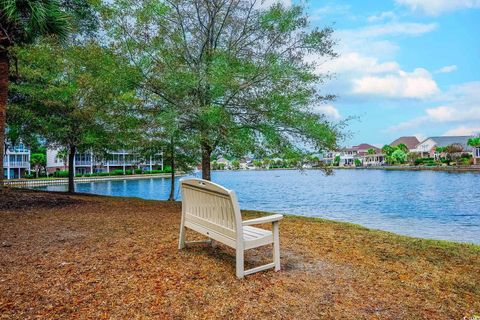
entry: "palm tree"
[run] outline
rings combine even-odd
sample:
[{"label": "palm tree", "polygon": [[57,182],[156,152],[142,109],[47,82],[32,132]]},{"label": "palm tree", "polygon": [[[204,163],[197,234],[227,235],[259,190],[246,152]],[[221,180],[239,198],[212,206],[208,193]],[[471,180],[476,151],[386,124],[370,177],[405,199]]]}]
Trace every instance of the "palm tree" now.
[{"label": "palm tree", "polygon": [[10,59],[10,49],[14,46],[28,44],[32,43],[42,36],[47,35],[55,35],[61,38],[65,38],[69,31],[69,18],[67,14],[62,11],[60,3],[56,0],[0,0],[0,108],[0,189],[3,185],[4,172],[3,165],[5,134],[5,128],[9,81]]},{"label": "palm tree", "polygon": [[474,147],[480,147],[480,137],[476,137],[474,138],[470,138],[468,141],[468,145]]}]

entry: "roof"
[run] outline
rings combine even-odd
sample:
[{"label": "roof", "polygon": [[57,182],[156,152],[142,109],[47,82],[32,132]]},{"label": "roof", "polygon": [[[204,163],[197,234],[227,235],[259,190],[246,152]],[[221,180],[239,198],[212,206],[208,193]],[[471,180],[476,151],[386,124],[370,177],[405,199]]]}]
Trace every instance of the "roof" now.
[{"label": "roof", "polygon": [[409,150],[415,149],[416,147],[420,142],[415,136],[405,136],[397,139],[391,143],[390,142],[390,146],[395,147],[401,144],[402,144],[406,145]]},{"label": "roof", "polygon": [[376,151],[382,150],[381,149],[372,145],[366,143],[362,143],[362,144],[352,147],[358,150],[365,150],[374,149]]},{"label": "roof", "polygon": [[436,146],[441,147],[445,147],[454,144],[459,144],[463,146],[465,150],[469,150],[473,148],[469,146],[468,145],[468,140],[473,137],[471,136],[439,136],[435,137],[430,137],[421,142],[423,143],[430,139],[434,141]]}]

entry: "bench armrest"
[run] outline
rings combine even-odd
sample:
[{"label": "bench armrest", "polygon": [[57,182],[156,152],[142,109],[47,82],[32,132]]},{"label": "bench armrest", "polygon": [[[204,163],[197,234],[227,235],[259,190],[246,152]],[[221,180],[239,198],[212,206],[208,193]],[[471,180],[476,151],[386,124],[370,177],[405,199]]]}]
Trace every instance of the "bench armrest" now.
[{"label": "bench armrest", "polygon": [[266,223],[279,221],[279,220],[283,219],[283,215],[279,214],[275,214],[273,215],[267,216],[254,219],[247,220],[242,222],[242,223],[243,226],[247,226],[261,224]]}]

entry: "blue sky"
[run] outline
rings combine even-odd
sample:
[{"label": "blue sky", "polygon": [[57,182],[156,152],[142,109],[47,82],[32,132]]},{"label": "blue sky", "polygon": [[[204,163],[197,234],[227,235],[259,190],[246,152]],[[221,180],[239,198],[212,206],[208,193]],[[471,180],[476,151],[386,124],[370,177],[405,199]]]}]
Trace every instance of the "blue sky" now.
[{"label": "blue sky", "polygon": [[[478,38],[480,30],[480,0],[417,0],[321,1],[310,0],[305,4],[314,26],[333,26],[338,43],[337,48],[340,57],[333,61],[323,61],[314,56],[309,58],[319,62],[318,72],[330,72],[336,75],[321,90],[338,95],[338,99],[330,104],[315,107],[337,120],[353,117],[348,127],[353,135],[341,144],[351,145],[365,142],[381,146],[403,135],[415,135],[420,138],[438,135],[466,135],[480,132],[480,42]],[[279,0],[288,5],[292,0]]]}]

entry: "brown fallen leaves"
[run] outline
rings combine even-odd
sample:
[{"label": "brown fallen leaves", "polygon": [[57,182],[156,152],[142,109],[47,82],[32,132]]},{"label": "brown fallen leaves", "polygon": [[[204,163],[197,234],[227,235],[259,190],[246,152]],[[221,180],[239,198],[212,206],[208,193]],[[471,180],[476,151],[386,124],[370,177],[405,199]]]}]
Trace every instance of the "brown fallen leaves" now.
[{"label": "brown fallen leaves", "polygon": [[[341,223],[295,217],[289,217],[281,222],[282,272],[259,272],[240,281],[235,278],[233,251],[223,246],[215,248],[203,245],[190,247],[180,252],[176,250],[181,204],[130,199],[20,191],[7,191],[2,194],[0,209],[0,318],[11,319],[45,318],[84,319],[216,319],[456,319],[480,313],[480,247],[407,238]],[[246,257],[248,268],[271,259],[270,247],[249,251]],[[11,197],[19,199],[40,199],[41,206],[12,205]],[[199,238],[195,233],[189,232],[187,238]],[[246,213],[250,218],[258,213]]]}]

